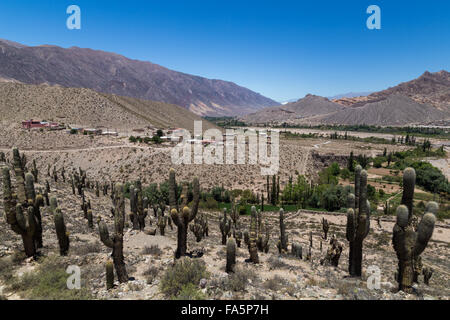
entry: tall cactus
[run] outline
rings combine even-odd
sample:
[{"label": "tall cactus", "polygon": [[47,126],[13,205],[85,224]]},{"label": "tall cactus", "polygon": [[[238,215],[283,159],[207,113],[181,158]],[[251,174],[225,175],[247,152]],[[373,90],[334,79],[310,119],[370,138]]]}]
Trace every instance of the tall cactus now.
[{"label": "tall cactus", "polygon": [[183,188],[182,202],[181,204],[182,208],[180,208],[177,198],[177,187],[175,173],[175,169],[170,169],[169,174],[169,200],[171,211],[170,211],[172,220],[177,227],[177,248],[175,254],[176,259],[185,256],[187,251],[187,237],[188,225],[197,215],[199,203],[199,181],[197,177],[194,178],[193,183],[193,204],[191,209],[187,205],[187,188]]},{"label": "tall cactus", "polygon": [[39,172],[36,165],[36,161],[34,159],[33,161],[33,166],[31,172],[34,178],[34,180],[37,184],[38,180],[38,174]]},{"label": "tall cactus", "polygon": [[355,169],[355,194],[350,194],[348,200],[349,208],[347,212],[347,216],[346,237],[349,242],[349,272],[351,276],[360,277],[362,272],[362,256],[363,242],[370,230],[370,205],[367,199],[367,173],[359,164]]},{"label": "tall cactus", "polygon": [[36,194],[35,190],[34,181],[34,175],[28,172],[25,176],[25,190],[28,203],[28,207],[33,207],[33,213],[36,219],[36,228],[34,237],[37,248],[43,248],[42,229],[42,219],[40,211],[40,208],[44,206],[44,197],[40,194]]},{"label": "tall cactus", "polygon": [[4,167],[2,170],[4,208],[5,219],[14,232],[21,235],[25,252],[28,257],[35,257],[37,248],[42,246],[42,228],[40,222],[40,216],[39,207],[43,205],[42,196],[37,197],[34,188],[33,178],[31,174],[28,178],[28,183],[25,179],[25,167],[26,159],[24,155],[20,156],[18,149],[14,147],[13,152],[13,167],[16,178],[16,193],[12,186],[9,167]]},{"label": "tall cactus", "polygon": [[124,186],[121,184],[117,184],[114,189],[114,215],[115,233],[111,238],[109,235],[108,228],[105,222],[99,218],[98,223],[99,232],[101,241],[108,247],[112,249],[112,256],[117,276],[120,283],[124,283],[128,281],[128,277],[124,260],[123,251],[123,234],[125,215],[125,197]]},{"label": "tall cactus", "polygon": [[220,220],[220,229],[222,237],[222,245],[226,245],[227,241],[227,239],[230,235],[231,234],[232,220],[227,217],[227,210],[225,207],[223,210],[223,216]]},{"label": "tall cactus", "polygon": [[112,261],[109,259],[108,259],[105,266],[106,268],[106,285],[108,291],[114,287],[114,268],[113,261]]},{"label": "tall cactus", "polygon": [[327,219],[323,218],[322,219],[322,227],[324,234],[324,240],[327,240],[327,236],[329,229],[329,224]]},{"label": "tall cactus", "polygon": [[255,263],[259,263],[258,251],[257,246],[257,214],[255,206],[251,206],[251,219],[250,224],[249,241],[248,245],[250,257],[250,262]]},{"label": "tall cactus", "polygon": [[161,210],[159,207],[157,210],[157,226],[159,227],[161,236],[164,236],[165,234],[165,230],[167,223],[167,218]]},{"label": "tall cactus", "polygon": [[258,250],[259,250],[266,253],[269,251],[269,247],[270,231],[268,227],[263,221],[263,219],[262,214],[260,210],[258,210],[257,219],[258,224],[257,245]]},{"label": "tall cactus", "polygon": [[54,222],[60,250],[60,256],[66,256],[68,252],[70,244],[69,235],[66,229],[66,227],[63,214],[61,210],[57,205],[57,201],[55,197],[52,197],[51,200],[52,205],[51,208],[53,214]]},{"label": "tall cactus", "polygon": [[279,212],[280,235],[277,245],[278,249],[280,254],[284,252],[284,253],[288,251],[288,237],[286,234],[286,229],[284,221],[284,210],[281,208]]},{"label": "tall cactus", "polygon": [[398,258],[398,270],[396,276],[399,286],[399,290],[409,293],[413,292],[412,285],[417,279],[419,271],[417,267],[420,263],[420,255],[423,252],[432,236],[436,219],[435,214],[438,209],[438,204],[432,201],[426,204],[425,213],[420,222],[416,225],[413,212],[413,198],[416,174],[413,168],[405,168],[403,176],[403,190],[402,203],[397,209],[397,219],[393,229],[393,235],[392,242]]},{"label": "tall cactus", "polygon": [[234,237],[232,237],[228,239],[226,249],[226,272],[229,273],[233,273],[236,262],[236,244],[233,238]]}]

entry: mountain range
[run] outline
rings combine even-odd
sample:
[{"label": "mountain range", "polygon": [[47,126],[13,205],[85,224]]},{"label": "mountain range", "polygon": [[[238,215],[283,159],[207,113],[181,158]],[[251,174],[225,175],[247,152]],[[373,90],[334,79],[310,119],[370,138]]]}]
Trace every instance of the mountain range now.
[{"label": "mountain range", "polygon": [[447,124],[450,120],[450,73],[444,70],[436,73],[426,72],[418,78],[381,91],[362,96],[348,96],[331,99],[312,95],[308,95],[298,101],[263,109],[239,118],[249,124],[287,123],[294,124],[344,124],[355,125],[359,124],[374,125],[390,125]]},{"label": "mountain range", "polygon": [[257,93],[228,81],[209,79],[171,70],[153,63],[135,60],[113,53],[76,47],[66,48],[51,45],[33,46],[27,46],[7,40],[0,40],[0,80],[5,81],[11,81],[37,85],[42,84],[57,85],[74,88],[87,88],[99,92],[168,103],[181,106],[201,116],[220,116],[239,115],[252,112],[265,107],[278,105],[278,103]]}]

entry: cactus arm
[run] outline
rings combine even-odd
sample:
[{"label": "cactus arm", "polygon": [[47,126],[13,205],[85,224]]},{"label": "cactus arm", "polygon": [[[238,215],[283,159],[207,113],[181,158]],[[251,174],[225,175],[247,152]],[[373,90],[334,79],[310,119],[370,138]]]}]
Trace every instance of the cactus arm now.
[{"label": "cactus arm", "polygon": [[347,217],[346,236],[347,240],[351,242],[352,241],[354,241],[356,232],[355,231],[355,214],[353,209],[351,208],[349,208],[347,212]]},{"label": "cactus arm", "polygon": [[417,231],[417,237],[416,242],[414,246],[414,255],[417,256],[423,252],[432,236],[436,220],[436,218],[433,213],[427,212],[423,217],[418,226]]},{"label": "cactus arm", "polygon": [[113,239],[109,236],[109,232],[106,224],[104,221],[100,220],[98,223],[98,227],[99,231],[100,239],[104,245],[110,248],[113,248],[114,244],[113,243]]},{"label": "cactus arm", "polygon": [[175,175],[175,171],[172,167],[169,172],[169,204],[171,209],[175,208],[178,212],[179,210],[177,198],[177,187]]},{"label": "cactus arm", "polygon": [[413,200],[416,177],[415,169],[411,168],[406,168],[403,173],[403,191],[401,203],[407,207],[409,212],[409,221],[411,221],[413,214]]},{"label": "cactus arm", "polygon": [[198,177],[195,177],[193,181],[193,203],[192,207],[190,211],[189,220],[188,219],[189,222],[193,220],[196,216],[198,212],[199,202],[200,195],[198,194],[200,193],[199,188],[199,181]]}]

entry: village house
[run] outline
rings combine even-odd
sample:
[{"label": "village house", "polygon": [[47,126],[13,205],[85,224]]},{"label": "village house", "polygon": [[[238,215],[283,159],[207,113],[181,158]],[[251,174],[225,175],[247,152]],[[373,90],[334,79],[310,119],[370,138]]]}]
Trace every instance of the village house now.
[{"label": "village house", "polygon": [[26,120],[22,121],[22,127],[23,129],[42,128],[48,128],[52,129],[55,128],[59,128],[60,126],[58,123],[54,122],[50,122],[32,119],[28,120]]}]

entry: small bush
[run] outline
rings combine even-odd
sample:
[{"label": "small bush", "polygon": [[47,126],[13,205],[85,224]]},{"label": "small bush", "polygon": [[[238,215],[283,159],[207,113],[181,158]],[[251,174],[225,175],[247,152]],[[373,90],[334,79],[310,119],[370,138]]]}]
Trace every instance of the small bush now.
[{"label": "small bush", "polygon": [[231,290],[236,292],[243,291],[245,290],[250,280],[254,283],[258,279],[254,271],[251,270],[247,268],[241,267],[237,267],[234,273],[230,274],[228,280],[226,287],[227,290]]},{"label": "small bush", "polygon": [[22,293],[27,299],[46,300],[84,300],[93,299],[90,293],[86,288],[76,289],[67,289],[67,280],[70,275],[66,271],[66,267],[60,258],[61,257],[48,257],[39,265],[35,271],[26,273],[21,278],[14,278],[10,285],[11,290]]},{"label": "small bush", "polygon": [[145,246],[142,251],[142,254],[146,255],[150,255],[159,256],[162,254],[162,250],[160,249],[158,245],[152,245],[150,246]]},{"label": "small bush", "polygon": [[188,284],[183,286],[181,290],[177,296],[172,299],[177,300],[204,300],[206,299],[206,295],[201,292],[198,288],[198,287],[191,283]]},{"label": "small bush", "polygon": [[152,266],[148,268],[143,274],[146,278],[147,285],[148,284],[154,283],[153,282],[157,276],[159,272],[159,269],[154,266]]},{"label": "small bush", "polygon": [[196,259],[182,258],[166,271],[161,281],[161,290],[166,296],[170,297],[174,297],[178,295],[181,291],[185,285],[190,284],[197,286],[202,278],[207,278],[208,275],[204,261]]}]

